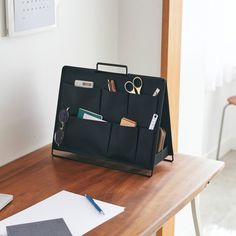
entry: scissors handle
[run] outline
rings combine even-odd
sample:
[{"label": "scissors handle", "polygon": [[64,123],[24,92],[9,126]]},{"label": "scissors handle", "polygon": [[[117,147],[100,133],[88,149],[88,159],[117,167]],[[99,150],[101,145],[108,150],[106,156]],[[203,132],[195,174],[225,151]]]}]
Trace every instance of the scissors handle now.
[{"label": "scissors handle", "polygon": [[133,85],[136,90],[137,94],[140,94],[141,92],[141,90],[143,82],[141,78],[139,77],[135,77],[133,80]]},{"label": "scissors handle", "polygon": [[135,88],[133,82],[129,81],[127,81],[124,86],[124,87],[126,91],[127,92],[132,94],[136,94]]}]

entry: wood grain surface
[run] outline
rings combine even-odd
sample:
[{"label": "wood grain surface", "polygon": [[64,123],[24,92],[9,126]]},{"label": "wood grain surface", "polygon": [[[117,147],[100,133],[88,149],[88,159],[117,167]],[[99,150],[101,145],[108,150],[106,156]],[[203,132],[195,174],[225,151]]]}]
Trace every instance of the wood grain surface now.
[{"label": "wood grain surface", "polygon": [[14,198],[13,202],[0,212],[0,220],[12,215],[62,190],[65,190],[84,195],[86,193],[97,199],[119,205],[125,207],[125,211],[119,215],[91,231],[86,235],[150,235],[150,233],[155,232],[200,192],[204,189],[209,181],[223,168],[224,164],[220,162],[181,155],[175,155],[175,163],[163,162],[156,167],[154,175],[150,178],[119,171],[68,160],[57,158],[51,158],[49,145],[13,162],[0,168],[0,192],[5,193],[13,194]]},{"label": "wood grain surface", "polygon": [[[182,8],[182,0],[162,0],[162,36],[161,59],[161,76],[167,79],[169,98],[170,113],[171,121],[172,139],[174,151],[177,152],[178,148],[179,109],[179,96],[180,78],[181,56],[181,44]],[[170,219],[169,226],[167,221],[164,228],[157,233],[157,236],[174,236],[174,219]]]},{"label": "wood grain surface", "polygon": [[182,24],[182,0],[163,0],[162,23],[162,39],[161,62],[161,76],[167,79],[168,90],[169,96],[169,100],[171,123],[174,150],[177,151],[178,143],[178,136],[179,114],[179,97],[180,79],[181,57],[181,46]]}]

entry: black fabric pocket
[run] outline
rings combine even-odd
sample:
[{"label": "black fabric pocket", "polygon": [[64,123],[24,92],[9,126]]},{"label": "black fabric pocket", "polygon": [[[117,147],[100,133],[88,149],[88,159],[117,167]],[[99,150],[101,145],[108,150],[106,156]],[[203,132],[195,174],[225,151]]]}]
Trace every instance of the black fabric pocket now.
[{"label": "black fabric pocket", "polygon": [[153,153],[154,135],[154,131],[142,128],[140,128],[139,133],[138,143],[137,150],[136,158],[136,162],[142,166],[149,169],[151,168],[152,170],[152,157],[156,154],[154,153]]},{"label": "black fabric pocket", "polygon": [[115,93],[110,92],[105,90],[102,91],[101,109],[101,113],[99,114],[103,115],[104,119],[112,122],[120,123],[122,117],[125,117],[127,114],[128,98],[127,94]]},{"label": "black fabric pocket", "polygon": [[128,114],[128,118],[129,118],[136,121],[138,126],[141,127],[148,128],[152,119],[153,114],[156,113],[157,113],[157,97],[150,96],[146,95],[136,95],[130,94],[129,99]]},{"label": "black fabric pocket", "polygon": [[102,122],[87,120],[79,119],[76,117],[70,117],[65,127],[65,135],[64,140],[61,147],[65,147],[68,151],[69,148],[71,152],[75,152],[81,154],[91,155],[98,156],[106,156],[107,154],[108,145],[111,127],[111,124],[107,122]]},{"label": "black fabric pocket", "polygon": [[120,160],[125,160],[133,162],[135,161],[136,148],[137,144],[138,128],[126,127],[121,126],[114,124],[113,123],[112,129],[110,142],[108,152],[109,157],[114,158]]},{"label": "black fabric pocket", "polygon": [[76,87],[73,85],[64,83],[62,89],[63,105],[63,106],[68,107],[70,107],[69,111],[71,115],[77,115],[78,110],[79,108],[83,108],[92,111],[96,113],[99,113],[100,99],[101,95],[101,91],[100,89],[90,88],[92,89],[86,88],[82,88]]}]

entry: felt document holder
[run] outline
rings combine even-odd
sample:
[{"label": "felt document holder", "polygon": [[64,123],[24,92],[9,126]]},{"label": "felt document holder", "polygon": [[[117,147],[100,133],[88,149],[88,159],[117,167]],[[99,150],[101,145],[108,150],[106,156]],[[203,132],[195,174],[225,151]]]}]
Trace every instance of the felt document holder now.
[{"label": "felt document holder", "polygon": [[[62,128],[61,123],[58,118],[61,110],[67,108],[70,116],[63,126],[63,140],[59,146],[53,139],[52,150],[52,156],[67,158],[100,165],[111,168],[119,169],[149,176],[152,175],[154,167],[162,160],[173,161],[173,152],[168,99],[167,86],[166,82],[163,78],[140,75],[128,74],[128,66],[103,63],[97,63],[96,69],[92,69],[64,66],[62,70],[54,131],[54,135],[57,130]],[[140,94],[131,94],[126,91],[124,86],[127,81],[131,81],[137,76],[141,78],[143,83]],[[92,120],[78,119],[77,115],[79,107],[101,115],[106,122],[100,122]],[[99,66],[105,66],[103,65],[124,68],[125,74],[120,73],[108,72],[99,70]],[[90,81],[94,83],[93,88],[83,88],[74,86],[76,80]],[[121,126],[120,122],[123,117],[137,122],[137,127],[129,127]],[[165,138],[162,150],[158,152],[161,129],[162,127],[166,132]],[[108,80],[115,80],[116,92],[110,92],[108,89]],[[148,129],[154,113],[157,114],[158,118],[153,130]],[[161,90],[156,97],[152,95],[157,88]]]}]

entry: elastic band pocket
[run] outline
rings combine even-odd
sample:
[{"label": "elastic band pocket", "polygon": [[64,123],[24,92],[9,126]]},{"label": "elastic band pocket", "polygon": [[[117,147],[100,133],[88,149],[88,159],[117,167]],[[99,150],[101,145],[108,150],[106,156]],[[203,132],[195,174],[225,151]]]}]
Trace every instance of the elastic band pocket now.
[{"label": "elastic band pocket", "polygon": [[71,115],[77,115],[77,113],[79,108],[83,108],[92,111],[96,113],[99,113],[100,99],[101,95],[101,91],[100,89],[90,88],[82,88],[76,87],[73,85],[68,84],[64,83],[62,89],[62,94],[64,106],[69,107],[70,107],[70,111],[69,109]]},{"label": "elastic band pocket", "polygon": [[128,114],[128,118],[129,118],[136,121],[139,127],[141,127],[148,128],[152,119],[153,114],[157,113],[157,97],[154,97],[146,95],[136,95],[130,94],[129,97]]},{"label": "elastic band pocket", "polygon": [[125,117],[127,114],[128,98],[127,94],[115,93],[110,92],[105,90],[102,91],[101,110],[101,115],[103,115],[104,119],[113,122],[120,123],[122,117]]},{"label": "elastic band pocket", "polygon": [[111,137],[109,147],[108,153],[109,157],[120,160],[125,160],[133,162],[135,161],[136,148],[137,144],[138,128],[125,127],[114,124],[113,124],[111,133]]},{"label": "elastic band pocket", "polygon": [[70,151],[82,154],[93,155],[97,156],[101,155],[102,156],[106,156],[108,147],[109,138],[110,134],[111,124],[107,122],[103,122],[87,120],[79,119],[75,117],[71,117],[65,127],[65,137],[63,142],[63,146],[72,150]]},{"label": "elastic band pocket", "polygon": [[142,128],[140,128],[139,133],[138,144],[137,148],[136,161],[137,163],[146,168],[152,168],[152,161],[155,154],[153,152],[154,135],[154,131]]}]

